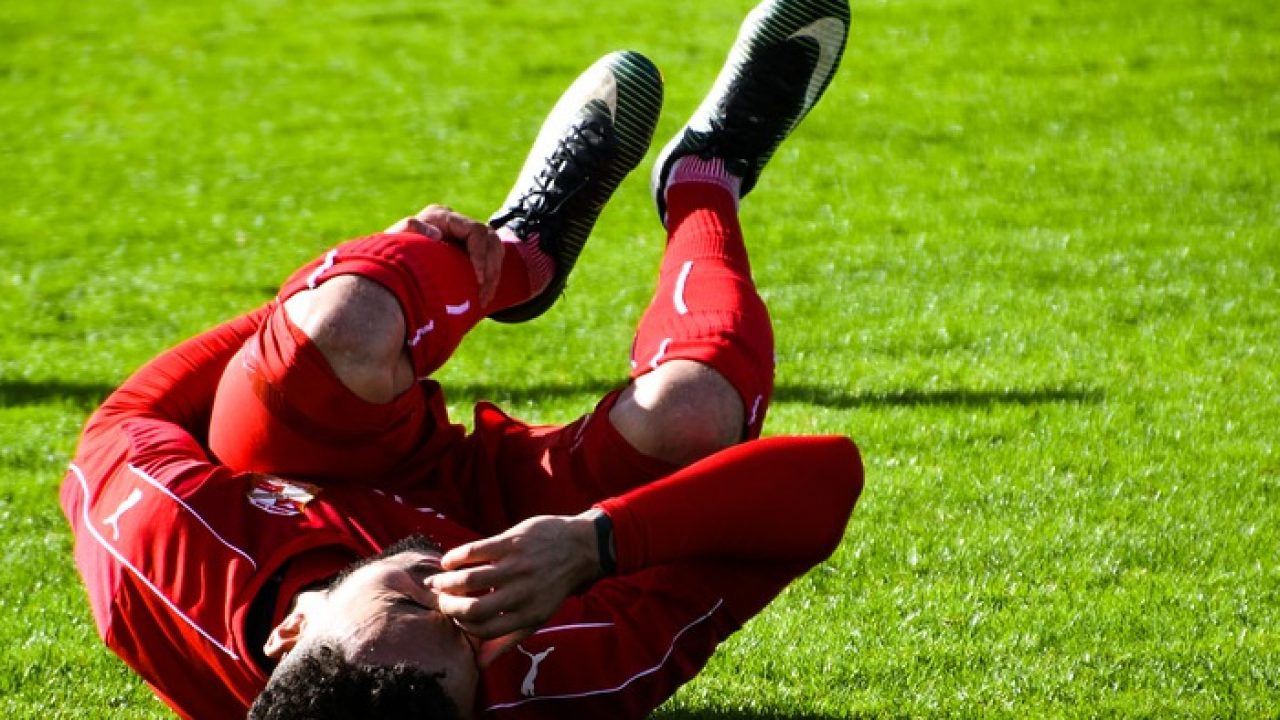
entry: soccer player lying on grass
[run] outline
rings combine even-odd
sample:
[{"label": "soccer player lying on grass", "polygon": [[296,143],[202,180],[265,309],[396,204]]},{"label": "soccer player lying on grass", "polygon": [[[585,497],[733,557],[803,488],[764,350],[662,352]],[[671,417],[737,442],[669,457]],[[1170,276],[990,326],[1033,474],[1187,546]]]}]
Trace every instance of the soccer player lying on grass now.
[{"label": "soccer player lying on grass", "polygon": [[773,387],[773,345],[768,313],[752,282],[736,208],[777,146],[812,107],[829,81],[844,43],[849,7],[829,0],[770,0],[753,12],[709,97],[658,158],[653,192],[669,238],[656,293],[635,334],[631,383],[603,397],[593,412],[566,426],[531,427],[480,403],[471,435],[449,423],[434,372],[482,317],[517,323],[538,316],[555,302],[602,206],[647,149],[661,103],[661,76],[635,52],[610,54],[578,78],[547,120],[511,194],[489,228],[435,205],[384,233],[342,244],[292,276],[274,302],[182,344],[137,371],[91,418],[62,490],[62,504],[76,535],[76,556],[102,638],[181,715],[199,718],[252,717],[643,717],[695,674],[722,640],[837,546],[862,485],[861,464],[854,443],[843,437],[757,439]]}]

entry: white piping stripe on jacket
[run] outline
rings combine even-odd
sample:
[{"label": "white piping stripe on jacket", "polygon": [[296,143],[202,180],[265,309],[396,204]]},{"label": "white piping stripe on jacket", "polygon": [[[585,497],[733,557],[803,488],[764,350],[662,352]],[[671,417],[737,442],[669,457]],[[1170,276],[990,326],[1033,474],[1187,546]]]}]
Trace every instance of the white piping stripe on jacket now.
[{"label": "white piping stripe on jacket", "polygon": [[758,412],[763,399],[763,395],[758,395],[753,402],[749,419],[746,425],[751,426],[755,424],[758,418]]},{"label": "white piping stripe on jacket", "polygon": [[219,542],[248,561],[256,571],[257,565],[255,560],[246,552],[225,539],[206,522],[203,517],[159,482],[140,469],[129,463],[129,470],[167,496],[196,518]]},{"label": "white piping stripe on jacket", "polygon": [[545,627],[533,632],[534,636],[558,632],[585,629],[600,629],[614,627],[615,623],[609,622],[601,622],[599,623],[582,623]]},{"label": "white piping stripe on jacket", "polygon": [[636,680],[652,674],[660,669],[670,658],[679,639],[689,630],[711,617],[723,604],[723,599],[719,599],[709,611],[694,620],[682,628],[674,635],[666,652],[661,660],[653,666],[635,674],[615,687],[570,694],[538,696],[514,702],[498,704],[488,707],[486,711],[506,709],[515,707],[539,700],[572,699],[612,693],[621,691]]},{"label": "white piping stripe on jacket", "polygon": [[225,654],[237,661],[241,659],[235,651],[214,638],[181,610],[137,568],[132,564],[98,532],[89,514],[90,493],[88,483],[82,471],[73,463],[70,468],[78,478],[83,494],[82,513],[85,527],[96,541],[123,566],[133,574],[182,620]]}]

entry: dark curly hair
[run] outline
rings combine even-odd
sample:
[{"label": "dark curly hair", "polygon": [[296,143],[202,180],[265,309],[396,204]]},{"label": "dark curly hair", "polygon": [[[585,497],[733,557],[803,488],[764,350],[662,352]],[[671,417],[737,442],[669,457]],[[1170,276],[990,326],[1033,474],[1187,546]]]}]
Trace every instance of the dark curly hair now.
[{"label": "dark curly hair", "polygon": [[438,681],[441,676],[405,663],[390,666],[357,664],[349,661],[334,647],[321,643],[308,648],[299,648],[276,669],[266,687],[250,708],[248,720],[347,720],[352,718],[461,720],[457,707],[446,694]]}]

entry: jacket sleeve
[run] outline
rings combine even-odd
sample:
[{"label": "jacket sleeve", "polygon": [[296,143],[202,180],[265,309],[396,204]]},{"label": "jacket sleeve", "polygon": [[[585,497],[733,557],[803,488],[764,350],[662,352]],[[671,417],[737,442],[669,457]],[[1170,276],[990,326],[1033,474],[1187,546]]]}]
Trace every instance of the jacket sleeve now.
[{"label": "jacket sleeve", "polygon": [[829,555],[839,543],[862,486],[862,465],[855,444],[843,437],[774,438],[746,443],[599,504],[614,522],[619,575],[595,583],[584,594],[569,597],[552,620],[485,670],[481,706],[484,717],[535,720],[574,717],[644,718],[699,672],[719,644],[776,597],[792,580]]},{"label": "jacket sleeve", "polygon": [[857,447],[850,439],[838,436],[778,437],[744,443],[704,459],[662,479],[597,504],[614,522],[614,537],[619,574],[673,562],[715,560],[811,566],[831,555],[839,543],[863,485],[863,467]]},{"label": "jacket sleeve", "polygon": [[270,306],[263,307],[216,327],[184,342],[158,356],[139,369],[112,393],[89,421],[85,430],[85,438],[91,437],[95,432],[133,418],[150,418],[169,421],[185,429],[203,443],[214,398],[224,368],[265,317]]}]

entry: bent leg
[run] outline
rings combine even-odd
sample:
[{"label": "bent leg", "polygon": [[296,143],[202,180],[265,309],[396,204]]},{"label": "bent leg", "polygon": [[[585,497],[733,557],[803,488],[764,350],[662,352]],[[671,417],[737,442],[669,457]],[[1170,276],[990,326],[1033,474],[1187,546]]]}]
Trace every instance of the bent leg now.
[{"label": "bent leg", "polygon": [[685,465],[738,442],[742,439],[745,415],[742,401],[736,388],[713,366],[690,360],[675,359],[666,363],[656,370],[641,376],[623,391],[609,416],[614,427],[635,448],[645,455],[678,466]]},{"label": "bent leg", "polygon": [[498,532],[523,519],[538,514],[576,514],[594,503],[651,482],[697,460],[759,434],[773,387],[773,337],[768,312],[752,281],[733,194],[717,184],[692,182],[674,185],[668,194],[670,237],[655,296],[641,320],[632,349],[633,383],[606,396],[591,414],[559,429],[530,428],[486,406],[477,411],[475,429],[491,449],[493,471],[461,482],[488,488],[478,494],[491,499],[480,504],[495,509],[496,516],[482,526],[485,531]]},{"label": "bent leg", "polygon": [[633,381],[610,412],[610,419],[619,432],[641,453],[680,466],[760,433],[773,387],[774,356],[773,335],[768,312],[754,285],[739,220],[735,192],[721,182],[697,176],[683,181],[673,178],[667,194],[667,213],[670,235],[654,297],[639,325],[632,351]]},{"label": "bent leg", "polygon": [[375,403],[388,403],[413,386],[416,376],[405,342],[405,316],[395,295],[373,280],[357,275],[338,276],[313,290],[303,290],[284,301],[283,308],[289,322],[301,331],[321,352],[342,384],[364,400]]},{"label": "bent leg", "polygon": [[[449,358],[467,332],[483,319],[488,308],[480,307],[476,274],[465,251],[416,232],[379,234],[343,244],[297,271],[285,284],[267,319],[228,367],[221,380],[211,422],[210,445],[221,462],[238,469],[280,474],[318,481],[370,481],[380,477],[427,442],[439,426],[447,424],[435,383],[420,383]],[[499,298],[512,296],[500,283]]]}]

